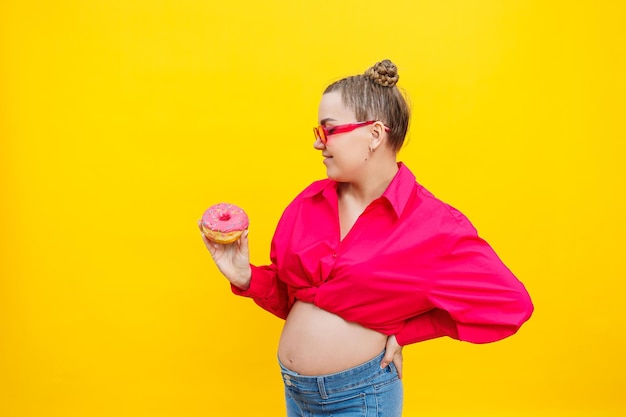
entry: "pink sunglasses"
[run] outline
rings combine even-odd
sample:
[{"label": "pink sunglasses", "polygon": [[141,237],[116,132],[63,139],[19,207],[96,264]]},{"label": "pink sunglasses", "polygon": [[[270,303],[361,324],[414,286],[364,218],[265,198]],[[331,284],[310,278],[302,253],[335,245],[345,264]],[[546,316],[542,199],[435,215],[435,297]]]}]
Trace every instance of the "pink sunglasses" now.
[{"label": "pink sunglasses", "polygon": [[[320,140],[324,144],[326,144],[328,140],[328,136],[341,133],[346,133],[354,130],[358,128],[376,123],[376,120],[371,120],[369,121],[357,122],[357,123],[334,126],[327,128],[321,125],[313,128],[315,138]],[[384,130],[388,131],[390,130],[386,125]]]}]

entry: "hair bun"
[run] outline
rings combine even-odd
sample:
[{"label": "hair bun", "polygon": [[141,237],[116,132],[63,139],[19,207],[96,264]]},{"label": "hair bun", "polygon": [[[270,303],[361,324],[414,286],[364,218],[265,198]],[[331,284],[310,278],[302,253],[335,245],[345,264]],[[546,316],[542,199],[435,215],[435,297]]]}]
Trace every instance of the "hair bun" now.
[{"label": "hair bun", "polygon": [[389,60],[384,60],[375,64],[366,71],[364,75],[368,77],[378,84],[387,87],[391,87],[395,86],[399,79],[398,71],[396,65]]}]

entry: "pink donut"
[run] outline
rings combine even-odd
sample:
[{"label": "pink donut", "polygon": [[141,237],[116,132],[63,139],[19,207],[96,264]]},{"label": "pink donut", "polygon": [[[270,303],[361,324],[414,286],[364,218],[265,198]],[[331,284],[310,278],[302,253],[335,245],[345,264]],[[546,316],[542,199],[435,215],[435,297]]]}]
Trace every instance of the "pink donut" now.
[{"label": "pink donut", "polygon": [[248,227],[249,221],[247,214],[239,207],[233,204],[224,203],[221,203],[210,206],[204,213],[201,220],[201,227],[204,234],[211,240],[217,243],[224,244],[234,243]]}]

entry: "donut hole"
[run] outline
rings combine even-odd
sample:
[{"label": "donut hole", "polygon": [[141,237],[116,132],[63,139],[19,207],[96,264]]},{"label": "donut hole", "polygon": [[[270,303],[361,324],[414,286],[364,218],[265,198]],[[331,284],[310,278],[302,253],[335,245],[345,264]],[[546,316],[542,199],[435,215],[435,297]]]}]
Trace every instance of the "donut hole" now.
[{"label": "donut hole", "polygon": [[222,213],[221,215],[220,213],[219,220],[222,221],[228,221],[232,218],[231,217],[230,213]]}]

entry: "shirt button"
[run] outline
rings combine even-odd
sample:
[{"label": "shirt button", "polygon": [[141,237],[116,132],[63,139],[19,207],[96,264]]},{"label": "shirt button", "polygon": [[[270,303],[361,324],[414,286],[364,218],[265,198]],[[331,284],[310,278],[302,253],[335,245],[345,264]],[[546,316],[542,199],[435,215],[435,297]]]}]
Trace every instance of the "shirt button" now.
[{"label": "shirt button", "polygon": [[337,258],[337,253],[333,253],[332,256],[333,258]]}]

